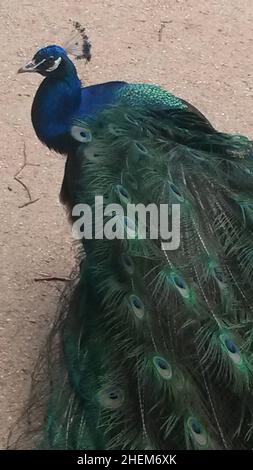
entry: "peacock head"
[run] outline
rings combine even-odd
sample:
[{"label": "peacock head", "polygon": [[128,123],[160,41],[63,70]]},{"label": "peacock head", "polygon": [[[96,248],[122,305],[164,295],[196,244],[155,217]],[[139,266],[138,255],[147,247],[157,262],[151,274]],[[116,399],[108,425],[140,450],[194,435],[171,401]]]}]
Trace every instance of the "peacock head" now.
[{"label": "peacock head", "polygon": [[18,70],[18,73],[31,72],[36,72],[44,76],[58,75],[59,73],[63,72],[66,65],[69,61],[66,50],[60,46],[54,45],[49,45],[51,46],[44,47],[37,51],[32,60]]},{"label": "peacock head", "polygon": [[36,72],[44,76],[58,76],[63,75],[67,68],[73,66],[73,64],[68,56],[69,54],[73,56],[77,59],[85,59],[90,62],[91,56],[91,44],[86,34],[85,29],[78,22],[74,22],[75,33],[63,47],[56,45],[50,45],[42,48],[37,51],[32,60],[18,70],[18,73],[31,72]]}]

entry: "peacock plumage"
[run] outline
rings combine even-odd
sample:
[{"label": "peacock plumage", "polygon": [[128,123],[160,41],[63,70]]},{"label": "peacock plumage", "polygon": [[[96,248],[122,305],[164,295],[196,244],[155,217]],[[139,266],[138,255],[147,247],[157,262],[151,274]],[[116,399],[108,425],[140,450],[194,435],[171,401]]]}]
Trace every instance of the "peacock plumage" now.
[{"label": "peacock plumage", "polygon": [[[45,78],[38,90],[32,106],[32,121],[39,139],[50,148],[67,156],[61,199],[68,209],[71,222],[78,220],[74,207],[85,203],[95,212],[95,197],[103,195],[102,217],[104,222],[116,225],[115,213],[103,213],[108,204],[120,204],[125,216],[120,220],[124,232],[131,233],[130,238],[82,238],[79,276],[65,295],[60,315],[48,347],[50,383],[41,395],[47,395],[43,421],[34,432],[39,449],[251,449],[253,445],[253,288],[253,143],[246,137],[218,132],[200,112],[191,105],[157,86],[118,82],[82,87],[67,47],[49,46],[38,51],[31,62],[19,71],[40,72]],[[161,239],[139,238],[126,212],[128,204],[180,205],[180,244],[175,250],[167,249]],[[81,56],[90,58],[90,49],[87,37],[82,30],[83,43]],[[31,403],[31,408],[38,408],[39,400]],[[55,344],[60,352],[55,354]]]}]

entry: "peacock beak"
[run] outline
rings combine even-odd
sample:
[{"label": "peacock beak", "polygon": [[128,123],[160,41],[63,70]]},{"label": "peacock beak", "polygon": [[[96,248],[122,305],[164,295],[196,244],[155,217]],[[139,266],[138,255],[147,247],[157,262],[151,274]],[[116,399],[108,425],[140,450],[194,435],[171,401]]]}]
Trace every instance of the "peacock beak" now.
[{"label": "peacock beak", "polygon": [[38,63],[37,62],[36,64],[34,60],[29,61],[29,62],[19,69],[17,73],[34,72],[38,72],[38,68],[44,61],[45,63],[45,59]]},{"label": "peacock beak", "polygon": [[22,67],[20,68],[19,69],[17,73],[34,72],[36,72],[37,64],[36,65],[34,61],[33,61],[31,61],[29,62]]}]

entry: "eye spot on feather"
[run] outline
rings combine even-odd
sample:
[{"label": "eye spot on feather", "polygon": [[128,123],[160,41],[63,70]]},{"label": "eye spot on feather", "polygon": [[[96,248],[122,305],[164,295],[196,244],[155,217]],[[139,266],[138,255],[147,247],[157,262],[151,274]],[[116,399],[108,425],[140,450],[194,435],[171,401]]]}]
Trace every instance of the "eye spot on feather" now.
[{"label": "eye spot on feather", "polygon": [[177,198],[180,202],[183,202],[184,201],[184,197],[183,196],[175,184],[170,182],[170,184],[169,182],[170,188],[172,192]]},{"label": "eye spot on feather", "polygon": [[[94,145],[94,144],[91,143],[90,145],[88,142],[85,148],[85,156],[87,160],[94,161],[98,159],[101,155]],[[105,195],[104,196],[105,198]]]},{"label": "eye spot on feather", "polygon": [[79,142],[84,143],[88,143],[92,141],[92,135],[91,131],[87,128],[82,127],[84,126],[73,125],[71,128],[71,136],[76,140]]},{"label": "eye spot on feather", "polygon": [[129,154],[128,158],[128,162],[127,162],[129,167],[133,168],[135,172],[138,167],[138,165],[145,164],[146,164],[149,159],[149,153],[146,147],[140,143],[135,141],[131,144],[133,145],[130,148],[131,152]]},{"label": "eye spot on feather", "polygon": [[190,291],[186,283],[182,277],[174,273],[172,273],[171,276],[172,281],[176,288],[183,297],[187,299],[190,295]]},{"label": "eye spot on feather", "polygon": [[129,301],[130,307],[135,316],[139,319],[142,319],[144,315],[144,311],[145,311],[144,305],[140,298],[135,295],[131,295],[129,298]]},{"label": "eye spot on feather", "polygon": [[155,356],[154,358],[153,356],[153,363],[156,369],[159,374],[163,379],[167,380],[171,379],[172,375],[172,369],[170,365],[163,357],[159,356]]},{"label": "eye spot on feather", "polygon": [[120,200],[123,204],[126,204],[131,202],[131,199],[129,194],[127,190],[121,185],[116,185],[116,192]]},{"label": "eye spot on feather", "polygon": [[240,351],[238,349],[234,342],[229,339],[225,339],[225,344],[228,350],[233,354]]},{"label": "eye spot on feather", "polygon": [[240,365],[242,362],[242,357],[239,349],[235,342],[227,335],[222,334],[220,337],[221,340],[227,351],[229,356],[234,363],[238,365]]},{"label": "eye spot on feather", "polygon": [[98,394],[98,400],[101,406],[108,409],[115,409],[119,408],[122,404],[124,400],[124,396],[122,391],[119,388],[115,387],[110,387],[100,391]]},{"label": "eye spot on feather", "polygon": [[139,142],[135,142],[134,144],[138,152],[143,153],[141,154],[147,155],[148,153],[148,151],[146,147],[140,143]]},{"label": "eye spot on feather", "polygon": [[133,262],[130,256],[124,253],[121,256],[121,260],[124,270],[130,275],[132,275],[134,272],[135,267]]},{"label": "eye spot on feather", "polygon": [[197,443],[198,444],[201,446],[206,446],[208,440],[207,435],[205,431],[202,427],[200,423],[198,422],[196,418],[192,417],[190,417],[187,422],[187,426],[192,436]]}]

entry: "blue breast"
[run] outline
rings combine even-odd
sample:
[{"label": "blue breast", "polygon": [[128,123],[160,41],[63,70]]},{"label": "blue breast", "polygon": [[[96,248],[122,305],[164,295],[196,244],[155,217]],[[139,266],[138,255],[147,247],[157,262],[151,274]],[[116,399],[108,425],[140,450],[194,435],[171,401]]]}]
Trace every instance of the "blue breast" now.
[{"label": "blue breast", "polygon": [[70,136],[70,128],[74,119],[94,115],[100,111],[107,105],[115,101],[117,91],[128,83],[124,82],[110,82],[81,88],[81,83],[77,76],[72,76],[62,81],[45,79],[40,86],[35,97],[32,108],[32,120],[37,136],[44,144],[60,153],[67,154],[74,152],[77,144]]}]

